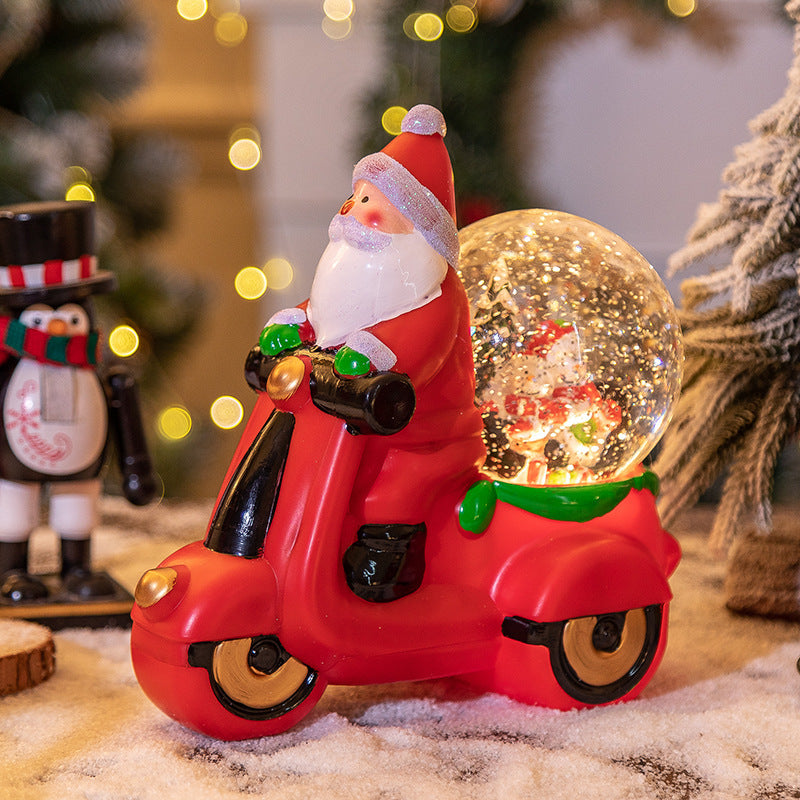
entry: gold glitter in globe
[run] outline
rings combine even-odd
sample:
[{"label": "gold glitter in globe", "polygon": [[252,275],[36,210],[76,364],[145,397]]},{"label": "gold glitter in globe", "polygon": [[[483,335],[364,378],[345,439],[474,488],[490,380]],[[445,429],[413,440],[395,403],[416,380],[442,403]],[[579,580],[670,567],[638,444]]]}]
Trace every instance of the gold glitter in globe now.
[{"label": "gold glitter in globe", "polygon": [[607,229],[582,218],[558,211],[534,209],[497,214],[468,226],[460,232],[460,271],[472,309],[477,401],[483,411],[489,455],[485,468],[500,479],[533,484],[587,483],[621,478],[632,473],[656,444],[669,421],[680,390],[683,355],[679,324],[672,299],[655,270],[638,251]]}]

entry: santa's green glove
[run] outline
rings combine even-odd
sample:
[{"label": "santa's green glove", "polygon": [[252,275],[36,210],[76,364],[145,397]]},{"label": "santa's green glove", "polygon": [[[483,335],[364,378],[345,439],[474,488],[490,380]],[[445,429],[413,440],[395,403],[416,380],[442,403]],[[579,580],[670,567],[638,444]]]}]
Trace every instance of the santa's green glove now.
[{"label": "santa's green glove", "polygon": [[268,324],[263,330],[259,338],[259,346],[263,354],[269,356],[277,356],[283,352],[297,347],[302,344],[301,338],[299,332],[299,326],[295,324]]},{"label": "santa's green glove", "polygon": [[338,350],[335,357],[334,366],[337,373],[343,376],[350,377],[359,377],[367,374],[371,368],[371,363],[368,357],[345,345]]}]

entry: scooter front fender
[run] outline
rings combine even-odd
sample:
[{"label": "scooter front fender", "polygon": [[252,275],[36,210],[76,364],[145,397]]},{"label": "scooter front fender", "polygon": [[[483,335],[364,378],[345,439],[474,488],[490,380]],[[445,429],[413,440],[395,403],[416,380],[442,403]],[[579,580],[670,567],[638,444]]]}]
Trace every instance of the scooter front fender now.
[{"label": "scooter front fender", "polygon": [[142,605],[141,590],[137,586],[137,601],[131,613],[134,623],[167,641],[188,645],[193,642],[239,638],[256,634],[276,633],[279,623],[277,578],[269,562],[262,558],[248,559],[215,552],[205,547],[202,542],[195,542],[180,549],[165,559],[156,569],[145,574],[140,582],[140,588],[153,573],[163,575],[172,586],[154,602]]}]

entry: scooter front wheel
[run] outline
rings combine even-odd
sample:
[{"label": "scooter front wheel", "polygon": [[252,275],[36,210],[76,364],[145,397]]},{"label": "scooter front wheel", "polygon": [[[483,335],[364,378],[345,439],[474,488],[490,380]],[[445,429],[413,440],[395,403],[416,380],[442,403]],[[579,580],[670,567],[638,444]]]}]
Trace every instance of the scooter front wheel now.
[{"label": "scooter front wheel", "polygon": [[253,722],[252,729],[248,736],[266,735],[279,732],[292,726],[312,709],[326,687],[326,683],[317,672],[289,654],[275,635],[194,643],[189,650],[189,666],[205,668],[213,694],[224,709],[244,721]]},{"label": "scooter front wheel", "polygon": [[563,622],[550,647],[550,661],[556,679],[563,690],[579,702],[596,705],[615,701],[625,696],[644,678],[654,659],[661,639],[662,611],[660,606],[655,605],[617,613],[570,619]]}]

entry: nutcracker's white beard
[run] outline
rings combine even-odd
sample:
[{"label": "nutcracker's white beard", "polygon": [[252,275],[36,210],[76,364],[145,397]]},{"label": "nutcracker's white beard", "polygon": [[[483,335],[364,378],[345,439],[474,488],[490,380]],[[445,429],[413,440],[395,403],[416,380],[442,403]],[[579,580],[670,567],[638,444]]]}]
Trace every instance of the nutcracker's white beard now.
[{"label": "nutcracker's white beard", "polygon": [[331,240],[320,259],[312,286],[308,308],[308,317],[314,329],[318,346],[325,348],[342,345],[350,334],[420,307],[439,295],[448,267],[446,260],[432,248],[416,229],[411,234],[380,234],[379,244],[368,233],[378,233],[366,227],[362,236],[352,235],[356,221],[348,217],[348,236],[335,218],[330,230]]}]

